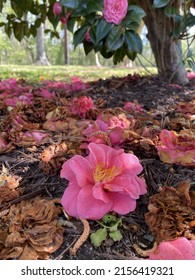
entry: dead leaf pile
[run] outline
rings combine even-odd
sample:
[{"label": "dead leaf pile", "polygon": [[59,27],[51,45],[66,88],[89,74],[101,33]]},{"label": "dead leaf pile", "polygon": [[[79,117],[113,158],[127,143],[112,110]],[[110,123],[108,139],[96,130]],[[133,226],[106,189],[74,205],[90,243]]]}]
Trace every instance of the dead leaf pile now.
[{"label": "dead leaf pile", "polygon": [[58,221],[58,216],[61,210],[56,206],[52,200],[44,199],[37,196],[35,199],[24,201],[10,207],[9,213],[1,216],[0,219],[0,259],[34,260],[41,259],[48,259],[50,254],[56,251],[63,244],[63,230]]},{"label": "dead leaf pile", "polygon": [[150,197],[148,208],[149,212],[145,214],[145,220],[155,237],[157,242],[169,240],[180,236],[184,236],[189,239],[195,239],[195,191],[190,191],[190,185],[189,181],[183,181],[176,187],[172,187],[164,186],[160,192]]}]

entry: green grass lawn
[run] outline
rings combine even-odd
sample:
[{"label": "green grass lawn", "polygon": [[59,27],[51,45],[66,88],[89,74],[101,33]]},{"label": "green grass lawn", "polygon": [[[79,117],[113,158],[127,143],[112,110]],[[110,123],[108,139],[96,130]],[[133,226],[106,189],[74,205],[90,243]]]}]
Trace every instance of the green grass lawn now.
[{"label": "green grass lawn", "polygon": [[[143,75],[150,74],[142,68],[129,68],[113,67],[107,68],[109,67],[104,67],[98,68],[94,66],[46,66],[36,66],[32,65],[28,66],[20,65],[0,65],[0,80],[8,79],[9,78],[24,79],[28,82],[38,82],[43,80],[62,81],[70,81],[71,76],[76,76],[80,77],[83,81],[91,81],[99,79],[105,79],[112,76],[119,77],[123,77],[129,74],[140,73],[138,74]],[[152,74],[156,73],[156,68],[146,68]]]}]

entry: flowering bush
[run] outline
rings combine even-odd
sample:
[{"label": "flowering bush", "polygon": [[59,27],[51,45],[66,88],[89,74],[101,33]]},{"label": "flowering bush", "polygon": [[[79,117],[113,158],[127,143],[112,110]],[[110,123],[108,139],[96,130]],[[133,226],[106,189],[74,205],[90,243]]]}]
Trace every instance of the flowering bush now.
[{"label": "flowering bush", "polygon": [[104,7],[103,14],[106,21],[111,23],[115,23],[116,25],[120,24],[120,23],[125,17],[127,13],[128,3],[128,1],[126,0],[104,0]]},{"label": "flowering bush", "polygon": [[74,114],[78,115],[83,118],[85,118],[87,111],[91,110],[89,109],[94,109],[95,107],[93,101],[90,97],[84,96],[79,96],[81,97],[76,98],[78,97],[73,98],[72,107],[71,105],[71,110]]},{"label": "flowering bush", "polygon": [[160,142],[157,146],[158,153],[162,161],[168,163],[173,163],[180,164],[186,166],[194,166],[195,168],[195,135],[193,131],[194,130],[183,130],[178,133],[174,131],[169,131],[165,129],[163,129],[160,134]]},{"label": "flowering bush", "polygon": [[67,213],[72,216],[87,219],[97,220],[102,218],[107,212],[114,211],[120,214],[126,214],[136,208],[136,200],[141,195],[146,193],[146,183],[136,175],[142,171],[142,167],[137,157],[131,154],[126,154],[122,149],[116,150],[104,144],[99,144],[92,143],[88,144],[89,154],[86,158],[78,155],[74,156],[63,164],[61,172],[61,177],[69,180],[69,184],[64,193],[61,201],[64,208]]},{"label": "flowering bush", "polygon": [[195,260],[195,240],[189,240],[184,237],[179,237],[179,238],[169,241],[164,241],[159,244],[157,248],[154,252],[150,253],[149,259],[152,260]]},{"label": "flowering bush", "polygon": [[[63,8],[61,13],[57,14],[60,10],[58,6],[55,7],[54,12],[56,16],[53,24],[56,29],[59,21],[66,19],[67,27],[70,32],[74,33],[73,38],[74,47],[76,48],[79,44],[83,44],[85,53],[86,55],[93,50],[100,53],[104,58],[108,58],[113,57],[114,64],[121,62],[126,54],[130,60],[134,60],[137,53],[142,53],[142,41],[138,33],[138,29],[142,19],[145,15],[144,11],[141,7],[134,5],[128,5],[128,0],[91,0],[85,1],[71,0],[67,1],[59,0],[57,4],[61,4]],[[79,25],[75,25],[78,21]],[[69,17],[67,18],[68,13]]]}]

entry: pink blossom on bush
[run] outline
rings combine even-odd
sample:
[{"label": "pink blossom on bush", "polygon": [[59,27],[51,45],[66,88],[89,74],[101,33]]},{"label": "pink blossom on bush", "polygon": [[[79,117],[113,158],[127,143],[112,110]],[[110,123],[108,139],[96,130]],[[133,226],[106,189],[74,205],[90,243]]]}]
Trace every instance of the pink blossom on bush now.
[{"label": "pink blossom on bush", "polygon": [[169,241],[164,241],[159,244],[157,248],[154,252],[150,253],[149,259],[152,260],[195,260],[195,240],[189,240],[184,237],[179,237],[179,238]]},{"label": "pink blossom on bush", "polygon": [[186,166],[191,166],[195,167],[195,135],[193,131],[189,129],[183,130],[181,130],[178,134],[174,131],[169,131],[165,129],[163,129],[160,134],[160,141],[157,146],[158,153],[160,158],[163,162],[180,164]]},{"label": "pink blossom on bush", "polygon": [[53,11],[56,16],[62,13],[62,5],[60,3],[56,2],[53,7]]},{"label": "pink blossom on bush", "polygon": [[124,19],[127,13],[128,5],[128,0],[104,0],[104,8],[103,13],[104,17],[107,22],[113,23],[117,25]]},{"label": "pink blossom on bush", "polygon": [[141,195],[146,193],[146,183],[136,175],[142,171],[142,167],[137,157],[131,154],[124,153],[123,149],[117,150],[103,144],[90,143],[88,146],[89,154],[86,158],[78,155],[74,156],[63,164],[60,176],[69,180],[69,184],[64,193],[61,202],[66,212],[71,216],[86,219],[97,220],[101,218],[111,210],[123,215],[135,210],[136,206],[136,201],[139,197]]},{"label": "pink blossom on bush", "polygon": [[60,22],[65,25],[66,23],[67,25],[68,20],[71,15],[71,13],[69,12],[65,15],[67,16],[63,16],[60,18]]},{"label": "pink blossom on bush", "polygon": [[74,114],[78,115],[83,118],[85,118],[86,114],[90,109],[94,109],[95,107],[93,101],[90,97],[84,96],[79,96],[81,97],[77,97],[73,98],[71,109],[71,110]]},{"label": "pink blossom on bush", "polygon": [[85,38],[84,36],[85,41],[90,42],[91,42],[90,34],[89,33],[89,28],[85,34]]}]

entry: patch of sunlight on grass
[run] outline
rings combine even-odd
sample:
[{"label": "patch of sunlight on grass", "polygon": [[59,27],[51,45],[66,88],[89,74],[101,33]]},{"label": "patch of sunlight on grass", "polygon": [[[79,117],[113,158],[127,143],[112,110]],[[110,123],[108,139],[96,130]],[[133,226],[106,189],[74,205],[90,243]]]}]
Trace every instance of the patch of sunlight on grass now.
[{"label": "patch of sunlight on grass", "polygon": [[39,82],[44,80],[59,81],[63,81],[70,82],[71,77],[75,76],[79,77],[84,81],[94,81],[100,79],[106,79],[113,76],[118,77],[123,77],[129,75],[127,74],[132,74],[137,73],[141,75],[156,74],[157,70],[154,68],[147,68],[147,72],[144,68],[138,68],[106,67],[102,67],[98,68],[94,66],[78,66],[74,65],[68,66],[37,66],[31,65],[27,66],[21,65],[0,65],[0,79],[2,80],[10,78],[23,79],[29,82]]}]

